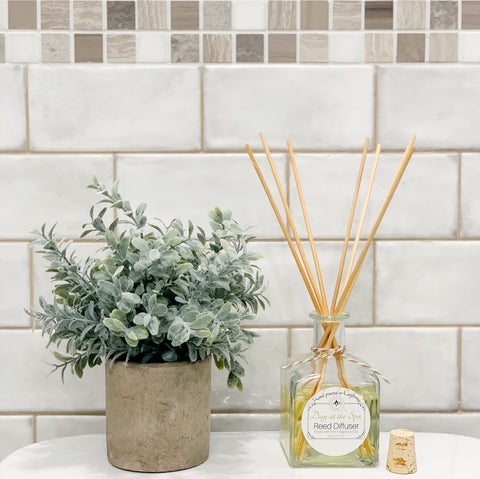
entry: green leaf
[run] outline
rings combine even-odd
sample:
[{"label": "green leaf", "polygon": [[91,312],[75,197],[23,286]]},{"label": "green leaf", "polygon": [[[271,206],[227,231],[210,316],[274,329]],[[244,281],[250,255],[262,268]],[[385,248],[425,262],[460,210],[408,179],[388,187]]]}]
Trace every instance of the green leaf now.
[{"label": "green leaf", "polygon": [[135,293],[127,292],[122,292],[121,295],[121,299],[128,304],[133,306],[141,303],[141,298],[137,295]]},{"label": "green leaf", "polygon": [[122,321],[118,319],[112,317],[108,317],[103,319],[103,324],[109,329],[114,332],[122,332],[126,330],[126,328]]}]

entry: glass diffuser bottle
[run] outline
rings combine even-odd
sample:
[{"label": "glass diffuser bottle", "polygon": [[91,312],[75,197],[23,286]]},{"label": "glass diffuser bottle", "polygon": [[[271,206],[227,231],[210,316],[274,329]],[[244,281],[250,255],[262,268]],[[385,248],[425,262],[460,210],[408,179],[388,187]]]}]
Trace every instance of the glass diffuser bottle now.
[{"label": "glass diffuser bottle", "polygon": [[281,444],[290,465],[294,467],[313,466],[335,466],[352,467],[375,466],[378,461],[379,417],[379,380],[372,370],[360,365],[361,360],[344,353],[344,322],[350,316],[346,313],[334,316],[323,316],[312,312],[311,316],[314,321],[314,344],[311,352],[289,358],[282,364],[281,383]]}]

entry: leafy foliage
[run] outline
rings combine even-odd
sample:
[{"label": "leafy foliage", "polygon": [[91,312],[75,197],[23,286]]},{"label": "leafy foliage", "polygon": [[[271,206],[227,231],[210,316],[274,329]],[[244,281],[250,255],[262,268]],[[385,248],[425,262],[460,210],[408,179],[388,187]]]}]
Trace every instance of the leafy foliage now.
[{"label": "leafy foliage", "polygon": [[[212,231],[210,239],[205,231],[189,222],[187,230],[178,218],[166,227],[158,222],[150,223],[145,215],[146,204],[141,204],[134,210],[129,202],[122,199],[116,182],[110,191],[95,179],[90,186],[104,197],[90,209],[90,221],[84,225],[81,237],[89,236],[105,243],[105,254],[82,262],[70,250],[71,242],[57,241],[53,228],[47,231],[46,226],[34,232],[38,238],[35,242],[47,261],[54,285],[54,300],[50,303],[40,297],[41,310],[33,313],[36,324],[42,324],[42,333],[49,336],[48,346],[64,343],[66,354],[54,353],[63,376],[67,366],[81,378],[85,368],[101,364],[104,359],[118,359],[147,363],[203,360],[212,354],[218,369],[228,369],[228,386],[242,389],[244,353],[257,335],[241,327],[241,321],[254,319],[259,307],[265,308],[263,277],[254,263],[261,256],[247,250],[247,245],[254,237],[244,232],[228,211],[214,210],[209,213]],[[115,209],[120,216],[107,226],[104,218],[108,209]]]}]

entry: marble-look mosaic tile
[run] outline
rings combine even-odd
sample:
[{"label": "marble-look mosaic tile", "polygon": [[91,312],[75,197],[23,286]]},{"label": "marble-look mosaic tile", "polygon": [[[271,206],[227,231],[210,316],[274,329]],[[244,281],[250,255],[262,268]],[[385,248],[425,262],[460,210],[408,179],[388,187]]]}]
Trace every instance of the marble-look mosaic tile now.
[{"label": "marble-look mosaic tile", "polygon": [[134,34],[108,34],[106,39],[107,53],[107,61],[110,63],[133,63],[136,59],[136,39]]},{"label": "marble-look mosaic tile", "polygon": [[268,41],[268,58],[270,63],[291,63],[296,61],[296,34],[269,34]]},{"label": "marble-look mosaic tile", "polygon": [[34,0],[8,0],[8,29],[37,29],[37,2]]},{"label": "marble-look mosaic tile", "polygon": [[74,34],[74,40],[75,62],[79,63],[84,62],[103,62],[103,34]]},{"label": "marble-look mosaic tile", "polygon": [[69,30],[70,26],[70,5],[69,1],[63,0],[42,0],[40,5],[41,27],[44,30]]},{"label": "marble-look mosaic tile", "polygon": [[[442,0],[440,1],[432,1],[430,4],[430,28],[436,30],[446,30],[457,29],[458,25],[458,1],[448,1]],[[464,2],[464,4],[469,3],[471,2]]]},{"label": "marble-look mosaic tile", "polygon": [[203,37],[203,61],[206,63],[232,63],[232,36],[229,34],[205,34]]},{"label": "marble-look mosaic tile", "polygon": [[171,54],[170,35],[166,33],[148,32],[138,32],[136,35],[136,61],[139,63],[165,63],[171,61]]},{"label": "marble-look mosaic tile", "polygon": [[70,33],[42,33],[41,38],[41,44],[42,62],[49,63],[70,63]]},{"label": "marble-look mosaic tile", "polygon": [[480,1],[462,1],[462,29],[480,29]]},{"label": "marble-look mosaic tile", "polygon": [[429,62],[456,62],[458,58],[458,33],[430,33],[429,38]]},{"label": "marble-look mosaic tile", "polygon": [[393,1],[370,1],[365,1],[365,30],[371,30],[373,29],[378,30],[393,29]]},{"label": "marble-look mosaic tile", "polygon": [[335,34],[331,36],[331,60],[336,63],[361,63],[364,59],[364,43],[363,36],[360,32],[350,33]]},{"label": "marble-look mosaic tile", "polygon": [[269,0],[268,5],[268,13],[269,17],[268,26],[270,30],[296,30],[296,23],[297,15],[296,17],[297,2],[289,0]]},{"label": "marble-look mosaic tile", "polygon": [[399,0],[396,4],[396,29],[411,30],[425,29],[426,25],[426,1],[406,0]]},{"label": "marble-look mosaic tile", "polygon": [[234,30],[264,30],[266,25],[266,9],[264,0],[232,0],[232,25]]},{"label": "marble-look mosaic tile", "polygon": [[425,34],[415,33],[399,33],[397,36],[397,62],[425,62]]},{"label": "marble-look mosaic tile", "polygon": [[375,63],[389,63],[393,62],[394,56],[394,33],[365,33],[365,61]]},{"label": "marble-look mosaic tile", "polygon": [[237,63],[243,63],[247,62],[254,63],[264,63],[264,34],[236,34],[236,59]]},{"label": "marble-look mosaic tile", "polygon": [[300,2],[300,30],[329,30],[329,5],[328,1],[322,0],[305,0]]},{"label": "marble-look mosaic tile", "polygon": [[480,33],[469,31],[460,33],[459,44],[459,61],[464,62],[480,62]]},{"label": "marble-look mosaic tile", "polygon": [[102,1],[98,0],[74,0],[73,7],[73,20],[74,30],[86,31],[91,30],[103,30],[103,20]]},{"label": "marble-look mosaic tile", "polygon": [[317,63],[328,62],[329,56],[329,38],[327,34],[308,33],[300,34],[300,61],[306,63]]},{"label": "marble-look mosaic tile", "polygon": [[199,61],[199,34],[172,34],[171,39],[171,59],[172,63],[193,63]]},{"label": "marble-look mosaic tile", "polygon": [[36,63],[41,60],[40,49],[40,39],[39,34],[31,32],[10,32],[6,34],[6,43],[5,47],[6,53],[6,62],[21,63]]},{"label": "marble-look mosaic tile", "polygon": [[199,30],[199,1],[183,1],[175,0],[171,2],[171,30]]},{"label": "marble-look mosaic tile", "polygon": [[362,21],[362,9],[361,2],[357,1],[333,1],[333,30],[360,30]]},{"label": "marble-look mosaic tile", "polygon": [[0,63],[4,63],[5,61],[5,36],[2,32],[2,34],[0,34]]},{"label": "marble-look mosaic tile", "polygon": [[108,30],[135,30],[135,1],[113,0],[107,0],[107,26]]},{"label": "marble-look mosaic tile", "polygon": [[137,12],[138,30],[164,30],[168,29],[168,25],[167,2],[162,0],[139,0],[137,3]]},{"label": "marble-look mosaic tile", "polygon": [[231,20],[232,15],[231,8],[231,1],[221,1],[211,0],[203,3],[203,30],[230,30],[232,25]]}]

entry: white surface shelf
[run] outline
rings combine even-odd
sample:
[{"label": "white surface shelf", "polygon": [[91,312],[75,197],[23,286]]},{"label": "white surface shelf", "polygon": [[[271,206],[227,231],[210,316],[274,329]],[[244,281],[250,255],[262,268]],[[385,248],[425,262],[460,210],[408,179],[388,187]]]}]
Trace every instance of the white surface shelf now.
[{"label": "white surface shelf", "polygon": [[[191,479],[265,478],[272,479],[305,479],[323,477],[330,479],[361,478],[369,479],[403,477],[386,471],[385,465],[388,442],[388,433],[381,433],[380,464],[374,468],[290,468],[279,445],[278,432],[223,432],[212,433],[210,457],[207,462],[195,468],[172,473],[154,474],[143,474],[119,470],[109,464],[107,459],[105,435],[99,434],[68,437],[36,443],[15,451],[0,463],[0,479],[113,479],[117,478],[130,479],[136,478]],[[458,435],[431,433],[416,433],[416,444],[418,472],[410,476],[416,479],[480,479],[480,439]]]}]

